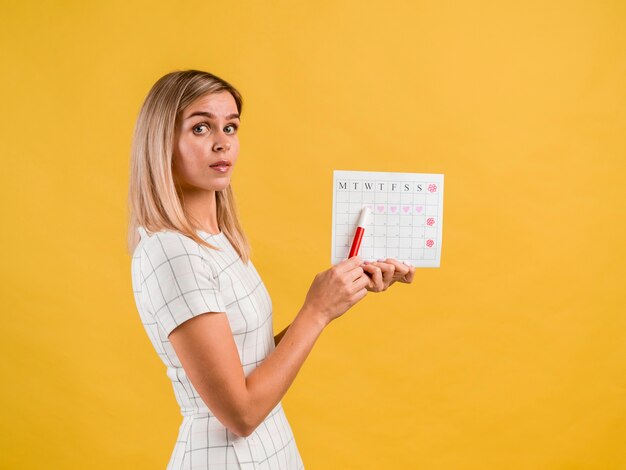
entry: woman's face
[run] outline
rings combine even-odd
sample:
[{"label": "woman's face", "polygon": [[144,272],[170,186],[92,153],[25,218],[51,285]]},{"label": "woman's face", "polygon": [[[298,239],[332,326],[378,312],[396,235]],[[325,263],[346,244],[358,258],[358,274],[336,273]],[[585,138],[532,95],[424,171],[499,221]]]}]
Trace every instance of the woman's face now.
[{"label": "woman's face", "polygon": [[235,100],[228,91],[210,94],[199,98],[183,110],[181,120],[176,129],[173,160],[173,173],[175,181],[183,190],[195,190],[218,191],[223,190],[229,185],[234,165],[239,153],[238,129],[240,122]]}]

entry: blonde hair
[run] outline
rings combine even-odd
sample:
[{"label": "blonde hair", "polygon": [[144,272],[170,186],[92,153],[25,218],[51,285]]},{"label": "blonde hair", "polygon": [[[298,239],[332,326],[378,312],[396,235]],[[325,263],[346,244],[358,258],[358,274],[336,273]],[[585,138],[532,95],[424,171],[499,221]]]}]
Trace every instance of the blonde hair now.
[{"label": "blonde hair", "polygon": [[[196,70],[183,70],[169,73],[159,79],[150,90],[143,103],[135,124],[131,150],[130,175],[128,202],[129,208],[128,248],[131,255],[139,242],[138,228],[142,226],[148,231],[174,230],[211,249],[220,249],[204,241],[196,232],[198,229],[186,213],[175,186],[172,170],[175,128],[184,109],[197,99],[205,95],[227,91],[233,96],[240,116],[242,111],[242,98],[240,93],[226,81],[210,73]],[[216,192],[216,206],[218,226],[231,243],[242,260],[247,263],[250,257],[250,246],[238,220],[233,190],[230,185],[224,189]]]}]

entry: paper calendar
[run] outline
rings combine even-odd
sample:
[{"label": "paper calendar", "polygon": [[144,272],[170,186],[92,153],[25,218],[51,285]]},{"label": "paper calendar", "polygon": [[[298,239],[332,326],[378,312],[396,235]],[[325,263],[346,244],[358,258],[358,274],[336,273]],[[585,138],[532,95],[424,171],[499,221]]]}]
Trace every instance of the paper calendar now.
[{"label": "paper calendar", "polygon": [[364,260],[374,261],[383,258],[392,258],[412,263],[415,267],[440,267],[442,238],[444,174],[436,174],[355,171],[334,170],[333,180],[332,243],[331,263],[335,264],[347,258],[361,210],[364,206],[368,206],[372,212],[365,229],[359,254]]}]

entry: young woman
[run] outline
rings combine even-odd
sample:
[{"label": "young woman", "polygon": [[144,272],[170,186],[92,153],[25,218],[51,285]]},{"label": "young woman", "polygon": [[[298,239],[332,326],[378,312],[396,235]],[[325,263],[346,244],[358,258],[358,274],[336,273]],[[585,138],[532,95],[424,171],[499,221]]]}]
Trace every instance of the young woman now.
[{"label": "young woman", "polygon": [[396,281],[411,283],[416,269],[392,259],[369,264],[354,256],[316,275],[299,312],[289,326],[274,338],[270,297],[250,258],[250,247],[239,222],[230,181],[239,153],[238,131],[242,109],[242,96],[231,84],[209,73],[193,70],[168,73],[155,83],[143,103],[135,126],[131,157],[129,246],[132,254],[132,284],[138,312],[151,342],[167,368],[183,418],[167,469],[244,469],[298,470],[304,467],[281,401],[323,329],[371,291],[382,292]]}]

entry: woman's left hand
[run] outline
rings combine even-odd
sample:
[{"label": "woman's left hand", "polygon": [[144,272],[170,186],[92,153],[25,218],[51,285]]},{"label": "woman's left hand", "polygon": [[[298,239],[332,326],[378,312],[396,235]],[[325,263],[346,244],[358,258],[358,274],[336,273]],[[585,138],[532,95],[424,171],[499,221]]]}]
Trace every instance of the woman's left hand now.
[{"label": "woman's left hand", "polygon": [[395,259],[388,258],[384,260],[375,262],[366,262],[361,266],[365,272],[370,275],[370,284],[365,288],[369,291],[376,292],[380,292],[384,291],[395,282],[410,283],[414,280],[415,266],[405,264]]}]

